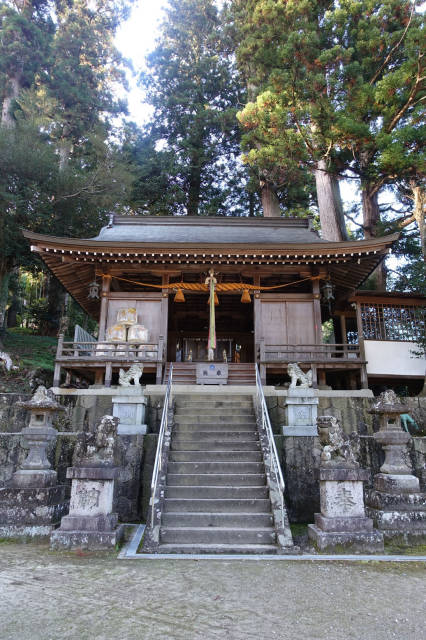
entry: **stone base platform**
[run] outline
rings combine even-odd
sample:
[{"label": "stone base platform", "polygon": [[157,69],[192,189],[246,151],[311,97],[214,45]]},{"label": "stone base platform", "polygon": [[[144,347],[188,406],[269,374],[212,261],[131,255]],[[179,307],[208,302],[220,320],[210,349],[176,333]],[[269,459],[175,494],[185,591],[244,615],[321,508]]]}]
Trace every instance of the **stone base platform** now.
[{"label": "stone base platform", "polygon": [[93,550],[112,549],[121,539],[123,535],[124,529],[123,525],[118,525],[118,517],[116,513],[106,515],[102,514],[94,516],[69,515],[62,518],[61,527],[53,532],[51,536],[51,549],[89,549]]},{"label": "stone base platform", "polygon": [[24,488],[8,487],[0,489],[0,536],[13,538],[20,537],[34,537],[49,536],[60,522],[62,517],[68,512],[69,502],[66,497],[66,485],[57,485],[48,487],[32,488]]},{"label": "stone base platform", "polygon": [[113,550],[123,537],[124,529],[124,525],[120,525],[112,531],[95,531],[91,530],[81,531],[71,531],[58,529],[52,533],[50,546],[52,550],[79,549],[102,550]]},{"label": "stone base platform", "polygon": [[311,524],[308,527],[308,537],[314,544],[318,551],[368,553],[382,552],[384,549],[383,535],[379,532],[374,530],[366,531],[324,531],[315,525]]},{"label": "stone base platform", "polygon": [[378,530],[382,532],[386,540],[400,541],[406,544],[426,544],[426,493],[411,493],[403,494],[388,493],[372,490],[367,495],[366,513],[373,521]]}]

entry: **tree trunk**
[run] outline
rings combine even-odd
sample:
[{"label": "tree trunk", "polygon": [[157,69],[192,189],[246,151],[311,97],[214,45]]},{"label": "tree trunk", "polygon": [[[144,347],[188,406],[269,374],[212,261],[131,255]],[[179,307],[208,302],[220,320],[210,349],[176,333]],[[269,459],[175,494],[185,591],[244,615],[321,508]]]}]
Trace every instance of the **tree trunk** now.
[{"label": "tree trunk", "polygon": [[346,229],[343,208],[338,180],[331,173],[327,172],[327,166],[326,161],[323,157],[317,164],[317,167],[314,173],[316,184],[317,199],[319,211],[321,227],[321,235],[324,240],[339,242],[348,239]]},{"label": "tree trunk", "polygon": [[201,184],[201,168],[197,164],[193,164],[190,174],[189,183],[188,195],[187,214],[189,216],[197,216],[199,213],[200,196]]},{"label": "tree trunk", "polygon": [[65,291],[61,284],[53,275],[49,275],[47,291],[48,304],[47,305],[47,319],[40,328],[41,335],[56,337],[59,331],[62,313],[64,306]]},{"label": "tree trunk", "polygon": [[419,186],[412,182],[410,184],[413,193],[414,205],[414,209],[413,214],[419,229],[423,259],[426,260],[426,192]]},{"label": "tree trunk", "polygon": [[263,217],[281,217],[281,210],[279,200],[271,183],[265,181],[260,183],[261,187],[261,197],[263,212]]},{"label": "tree trunk", "polygon": [[5,269],[0,272],[0,334],[3,333],[5,328],[6,310],[8,299],[9,283],[11,272],[10,270]]},{"label": "tree trunk", "polygon": [[[374,185],[368,182],[361,182],[361,196],[363,216],[364,235],[366,239],[377,237],[377,226],[380,221],[380,211],[378,203],[378,194],[374,189]],[[383,260],[373,272],[370,277],[375,289],[385,291],[386,289],[386,273],[385,262]]]},{"label": "tree trunk", "polygon": [[13,128],[15,124],[15,121],[11,112],[11,108],[13,101],[17,99],[21,88],[21,82],[22,72],[17,72],[13,77],[9,79],[10,88],[8,93],[5,97],[3,101],[2,106],[1,125],[8,128]]}]

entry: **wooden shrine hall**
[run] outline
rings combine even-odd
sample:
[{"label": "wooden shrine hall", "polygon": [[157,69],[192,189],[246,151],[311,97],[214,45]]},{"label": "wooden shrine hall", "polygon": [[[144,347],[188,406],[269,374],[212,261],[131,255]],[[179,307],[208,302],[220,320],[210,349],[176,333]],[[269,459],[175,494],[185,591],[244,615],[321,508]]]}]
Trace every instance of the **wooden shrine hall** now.
[{"label": "wooden shrine hall", "polygon": [[[398,234],[361,241],[330,242],[322,240],[307,218],[162,217],[113,216],[96,238],[85,239],[52,237],[24,231],[24,235],[51,271],[74,298],[99,324],[97,339],[67,341],[60,335],[57,354],[54,387],[59,385],[63,371],[85,378],[91,383],[109,386],[117,383],[119,370],[137,363],[143,366],[143,381],[162,383],[169,363],[174,363],[174,382],[195,383],[195,365],[208,359],[228,363],[228,383],[254,384],[254,364],[258,362],[263,381],[278,385],[287,381],[287,363],[298,362],[303,369],[312,368],[314,386],[327,384],[339,388],[360,388],[368,385],[365,351],[362,334],[361,302],[357,302],[355,292],[390,250]],[[210,291],[214,294],[215,349],[208,354],[208,340],[211,321]],[[338,341],[324,342],[322,329],[323,323],[331,318]],[[214,281],[214,291],[208,283],[209,272]]]}]

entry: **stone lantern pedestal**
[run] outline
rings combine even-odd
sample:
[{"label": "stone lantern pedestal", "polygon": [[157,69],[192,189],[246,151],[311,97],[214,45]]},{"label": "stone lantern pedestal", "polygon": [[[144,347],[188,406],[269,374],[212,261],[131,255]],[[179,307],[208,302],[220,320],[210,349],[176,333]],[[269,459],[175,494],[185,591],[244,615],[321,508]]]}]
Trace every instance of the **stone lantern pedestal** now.
[{"label": "stone lantern pedestal", "polygon": [[381,444],[385,453],[385,460],[378,473],[374,478],[374,487],[367,495],[367,513],[374,521],[376,527],[383,532],[385,539],[399,539],[407,543],[423,543],[426,539],[426,494],[420,492],[419,479],[413,475],[408,464],[409,456],[407,449],[407,444],[411,437],[408,433],[402,430],[400,417],[402,413],[406,413],[406,407],[401,404],[393,391],[386,391],[380,395],[370,412],[379,416],[380,430],[374,434],[375,440]]},{"label": "stone lantern pedestal", "polygon": [[355,456],[359,443],[355,433],[349,439],[343,432],[336,418],[332,416],[324,416],[317,419],[318,434],[323,448],[321,455],[321,465],[318,471],[320,486],[320,497],[321,513],[315,514],[315,524],[308,525],[308,537],[319,551],[344,551],[372,553],[384,550],[383,534],[373,529],[373,520],[365,516],[363,484],[368,478],[368,472],[360,468]]},{"label": "stone lantern pedestal", "polygon": [[51,534],[51,549],[89,549],[94,550],[113,549],[123,535],[123,526],[118,524],[118,515],[113,511],[114,497],[114,485],[119,469],[114,466],[118,418],[111,416],[104,416],[97,425],[93,433],[82,433],[77,443],[75,455],[80,464],[67,469],[67,478],[72,479],[71,495],[69,515],[62,518],[61,527]]},{"label": "stone lantern pedestal", "polygon": [[19,470],[15,472],[9,485],[0,490],[0,537],[23,537],[46,536],[59,524],[61,518],[68,509],[68,502],[65,497],[66,485],[58,485],[56,471],[53,470],[47,457],[47,447],[56,440],[57,432],[52,426],[53,416],[64,408],[58,404],[44,387],[39,387],[31,400],[17,404],[31,412],[29,426],[21,431],[24,443],[29,449],[27,457]]}]

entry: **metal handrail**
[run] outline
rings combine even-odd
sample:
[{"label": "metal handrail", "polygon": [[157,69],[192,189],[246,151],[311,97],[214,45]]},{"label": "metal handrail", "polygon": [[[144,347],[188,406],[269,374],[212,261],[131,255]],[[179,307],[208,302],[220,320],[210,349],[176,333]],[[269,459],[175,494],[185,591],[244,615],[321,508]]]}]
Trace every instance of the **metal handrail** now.
[{"label": "metal handrail", "polygon": [[155,460],[151,484],[151,524],[153,525],[154,521],[155,497],[159,475],[162,469],[163,459],[162,454],[165,434],[168,424],[168,414],[171,397],[172,388],[173,364],[170,364],[168,379],[162,413]]},{"label": "metal handrail", "polygon": [[286,514],[284,499],[284,495],[285,485],[276,447],[265,398],[260,375],[259,367],[256,363],[255,367],[256,373],[256,390],[257,406],[261,422],[262,428],[267,437],[271,466],[275,474],[279,489],[280,499],[280,505],[282,516],[282,521],[284,522]]}]

